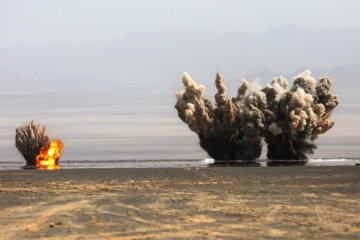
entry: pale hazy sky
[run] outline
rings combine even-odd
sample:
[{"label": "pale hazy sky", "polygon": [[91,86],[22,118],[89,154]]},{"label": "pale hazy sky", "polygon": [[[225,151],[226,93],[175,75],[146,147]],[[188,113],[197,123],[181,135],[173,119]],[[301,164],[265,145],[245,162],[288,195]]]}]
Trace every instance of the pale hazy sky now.
[{"label": "pale hazy sky", "polygon": [[125,1],[115,0],[0,0],[0,47],[12,44],[41,44],[64,43],[78,43],[99,40],[107,41],[121,37],[130,32],[139,32],[198,27],[206,28],[215,32],[228,32],[232,31],[261,32],[274,27],[286,24],[293,24],[313,29],[334,28],[360,28],[360,1],[356,0],[211,0],[132,0]]}]

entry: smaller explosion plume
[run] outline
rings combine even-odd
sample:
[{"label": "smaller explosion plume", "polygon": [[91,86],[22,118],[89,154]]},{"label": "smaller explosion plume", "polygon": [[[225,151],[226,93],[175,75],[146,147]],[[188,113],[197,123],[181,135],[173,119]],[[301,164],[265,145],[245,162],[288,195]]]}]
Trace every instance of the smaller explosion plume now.
[{"label": "smaller explosion plume", "polygon": [[330,92],[332,81],[327,77],[321,77],[316,85],[310,71],[307,70],[295,77],[292,88],[288,88],[287,80],[282,77],[275,78],[271,83],[261,90],[246,93],[250,85],[246,80],[242,79],[235,98],[228,98],[225,93],[226,88],[219,73],[216,77],[215,84],[218,91],[215,96],[216,108],[212,105],[210,101],[204,97],[205,86],[196,84],[187,73],[182,74],[185,91],[176,92],[177,102],[175,106],[178,112],[178,116],[188,125],[190,129],[198,134],[200,141],[200,146],[213,158],[217,161],[236,160],[251,160],[259,157],[261,153],[261,141],[263,137],[268,146],[267,157],[272,160],[306,160],[306,153],[312,153],[316,146],[313,141],[321,134],[330,129],[335,123],[329,119],[332,111],[339,103],[337,95]]},{"label": "smaller explosion plume", "polygon": [[60,140],[51,141],[47,135],[45,126],[41,127],[40,125],[36,124],[32,120],[32,122],[23,125],[16,129],[15,143],[17,148],[26,160],[26,167],[35,167],[41,169],[59,169],[58,161],[63,145]]}]

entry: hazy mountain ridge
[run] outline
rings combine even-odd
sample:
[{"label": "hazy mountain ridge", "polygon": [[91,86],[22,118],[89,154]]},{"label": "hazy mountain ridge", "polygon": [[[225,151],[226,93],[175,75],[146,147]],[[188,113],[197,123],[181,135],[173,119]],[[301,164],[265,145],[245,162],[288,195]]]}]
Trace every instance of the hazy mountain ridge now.
[{"label": "hazy mountain ridge", "polygon": [[327,74],[335,80],[334,85],[335,89],[346,88],[352,89],[359,84],[357,78],[360,72],[360,50],[357,46],[360,39],[360,29],[350,29],[338,30],[330,29],[318,31],[312,31],[305,28],[286,25],[258,34],[252,34],[241,32],[235,32],[218,34],[201,28],[129,34],[123,38],[109,42],[93,42],[84,44],[35,46],[16,45],[0,49],[0,91],[4,93],[32,91],[37,92],[45,92],[57,88],[58,92],[81,93],[111,93],[116,94],[125,90],[137,90],[166,91],[167,97],[181,87],[181,72],[188,71],[196,81],[212,88],[216,72],[222,72],[226,84],[231,88],[238,87],[240,78],[244,77],[250,81],[260,77],[262,84],[269,82],[272,78],[282,74],[290,80],[300,71],[299,67],[311,69],[315,78]]}]

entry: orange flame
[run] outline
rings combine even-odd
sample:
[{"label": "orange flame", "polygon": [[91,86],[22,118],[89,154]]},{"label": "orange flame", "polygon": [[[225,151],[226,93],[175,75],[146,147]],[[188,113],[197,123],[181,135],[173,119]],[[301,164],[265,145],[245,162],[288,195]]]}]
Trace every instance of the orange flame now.
[{"label": "orange flame", "polygon": [[57,164],[58,158],[59,160],[61,149],[62,151],[63,146],[62,142],[60,140],[56,139],[57,140],[53,140],[50,144],[46,146],[41,148],[40,152],[36,157],[36,166],[38,166],[40,170],[41,169],[53,170],[54,169],[58,169],[61,167]]}]

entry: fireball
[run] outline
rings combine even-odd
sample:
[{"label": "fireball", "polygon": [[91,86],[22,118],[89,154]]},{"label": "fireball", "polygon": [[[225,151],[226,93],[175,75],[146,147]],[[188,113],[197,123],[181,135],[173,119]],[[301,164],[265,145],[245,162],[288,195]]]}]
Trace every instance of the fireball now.
[{"label": "fireball", "polygon": [[36,157],[36,166],[40,169],[45,169],[49,170],[58,169],[60,168],[57,162],[60,156],[60,153],[63,147],[63,143],[59,140],[58,139],[54,140],[48,145],[41,148],[40,152]]}]

